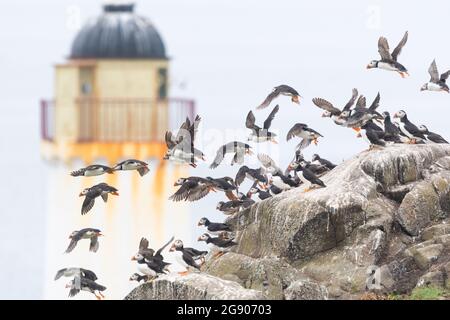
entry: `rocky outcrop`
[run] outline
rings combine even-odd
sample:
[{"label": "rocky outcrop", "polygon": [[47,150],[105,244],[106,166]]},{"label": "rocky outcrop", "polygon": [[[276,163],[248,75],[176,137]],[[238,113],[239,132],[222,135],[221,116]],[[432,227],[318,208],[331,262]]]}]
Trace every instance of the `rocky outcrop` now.
[{"label": "rocky outcrop", "polygon": [[[449,277],[448,271],[450,230],[447,224],[450,210],[450,145],[395,145],[383,149],[363,152],[340,165],[321,178],[328,187],[307,192],[301,187],[294,189],[260,202],[228,219],[237,232],[236,240],[239,244],[229,253],[217,259],[213,258],[206,263],[202,271],[215,277],[232,281],[243,288],[252,289],[271,299],[337,299],[358,298],[369,290],[380,294],[392,292],[403,293],[412,290],[415,286],[430,283],[446,284]],[[188,298],[198,298],[194,294]],[[168,296],[161,292],[159,296]]]}]

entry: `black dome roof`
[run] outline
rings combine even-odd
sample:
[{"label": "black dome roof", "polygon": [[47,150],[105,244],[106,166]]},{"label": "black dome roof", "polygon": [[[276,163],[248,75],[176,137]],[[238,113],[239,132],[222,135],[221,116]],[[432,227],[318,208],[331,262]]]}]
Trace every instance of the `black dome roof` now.
[{"label": "black dome roof", "polygon": [[134,4],[109,4],[104,6],[104,12],[99,17],[89,20],[78,33],[73,41],[70,58],[75,59],[102,58],[132,58],[155,59],[166,59],[165,46],[158,32],[148,19],[137,15],[133,13]]}]

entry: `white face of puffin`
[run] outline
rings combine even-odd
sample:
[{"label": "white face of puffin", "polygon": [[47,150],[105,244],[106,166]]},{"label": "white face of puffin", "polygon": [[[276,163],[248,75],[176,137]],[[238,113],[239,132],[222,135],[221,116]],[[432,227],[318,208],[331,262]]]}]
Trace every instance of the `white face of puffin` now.
[{"label": "white face of puffin", "polygon": [[367,69],[376,68],[377,66],[378,61],[377,60],[373,60],[367,65]]},{"label": "white face of puffin", "polygon": [[82,190],[80,194],[80,198],[82,196],[84,196],[89,192],[89,188],[86,188]]},{"label": "white face of puffin", "polygon": [[143,255],[139,253],[135,254],[137,255],[134,255],[132,259],[135,260],[140,261],[144,259]]},{"label": "white face of puffin", "polygon": [[209,235],[205,233],[206,234],[201,235],[198,239],[198,241],[207,241],[210,237]]}]

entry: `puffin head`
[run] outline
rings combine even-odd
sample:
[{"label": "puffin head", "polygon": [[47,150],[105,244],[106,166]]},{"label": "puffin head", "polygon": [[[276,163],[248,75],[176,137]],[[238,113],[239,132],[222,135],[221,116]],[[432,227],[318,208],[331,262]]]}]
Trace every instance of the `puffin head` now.
[{"label": "puffin head", "polygon": [[179,186],[183,184],[187,179],[185,178],[179,178],[179,180],[178,178],[174,184],[174,186]]},{"label": "puffin head", "polygon": [[420,91],[424,91],[428,89],[428,85],[426,82],[420,89]]},{"label": "puffin head", "polygon": [[198,225],[199,226],[200,226],[204,225],[210,221],[205,217],[203,217],[199,220]]},{"label": "puffin head", "polygon": [[79,231],[74,231],[69,235],[69,239],[72,239],[78,232]]},{"label": "puffin head", "polygon": [[144,259],[143,255],[140,253],[138,253],[134,255],[131,259],[133,261],[140,261]]},{"label": "puffin head", "polygon": [[175,250],[179,249],[183,248],[183,242],[180,240],[175,240],[170,249],[169,250],[170,252],[177,251]]},{"label": "puffin head", "polygon": [[220,210],[224,204],[224,203],[225,202],[221,201],[217,204],[216,209],[219,210]]},{"label": "puffin head", "polygon": [[377,60],[373,60],[365,67],[368,69],[376,68],[378,63],[378,61]]},{"label": "puffin head", "polygon": [[89,192],[89,188],[84,188],[86,189],[83,189],[79,195],[80,197],[84,196]]},{"label": "puffin head", "polygon": [[396,114],[395,112],[394,118],[398,118],[401,119],[405,117],[406,116],[406,112],[403,110],[398,111]]},{"label": "puffin head", "polygon": [[140,275],[136,273],[135,273],[130,276],[129,281],[139,281],[139,279]]},{"label": "puffin head", "polygon": [[198,241],[206,241],[211,238],[209,234],[206,233],[202,235],[198,238]]}]

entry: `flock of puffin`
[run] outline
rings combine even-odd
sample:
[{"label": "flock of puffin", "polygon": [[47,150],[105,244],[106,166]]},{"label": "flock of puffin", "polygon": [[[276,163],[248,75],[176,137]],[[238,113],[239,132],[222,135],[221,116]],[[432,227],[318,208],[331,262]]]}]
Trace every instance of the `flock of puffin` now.
[{"label": "flock of puffin", "polygon": [[[250,111],[246,118],[245,125],[251,132],[247,142],[232,141],[220,147],[209,167],[213,169],[221,165],[227,154],[232,156],[231,165],[237,164],[241,165],[234,178],[228,176],[218,178],[193,176],[178,179],[174,185],[179,189],[168,199],[174,201],[198,201],[212,192],[222,191],[227,199],[218,203],[216,209],[227,215],[234,215],[255,203],[256,197],[262,200],[303,184],[307,193],[314,188],[326,188],[326,184],[319,178],[337,166],[316,154],[308,162],[303,155],[303,150],[313,143],[317,144],[322,135],[304,123],[296,123],[287,133],[286,140],[300,138],[294,157],[285,170],[281,169],[269,155],[260,153],[257,157],[261,165],[258,169],[243,165],[245,157],[253,155],[252,147],[248,143],[277,142],[277,135],[270,131],[271,124],[279,110],[279,105],[276,105],[261,126],[257,125],[254,113]],[[389,112],[379,113],[380,93],[376,96],[370,106],[366,107],[366,98],[353,88],[351,97],[341,110],[323,98],[312,98],[313,104],[324,111],[321,117],[330,118],[337,125],[355,130],[358,137],[363,137],[370,145],[370,149],[387,147],[393,144],[449,143],[441,136],[432,132],[424,125],[417,126],[410,122],[405,111],[399,110],[391,120]],[[131,259],[137,263],[137,272],[129,278],[135,281],[151,281],[161,274],[168,273],[170,263],[165,262],[162,253],[165,248],[172,244],[169,251],[176,255],[176,261],[187,270],[180,275],[186,274],[190,268],[199,270],[207,258],[215,258],[225,253],[238,243],[234,241],[237,230],[226,223],[214,222],[205,217],[197,223],[207,231],[197,239],[206,243],[214,254],[184,246],[183,241],[172,238],[156,251],[150,248],[148,239],[144,238],[140,241],[138,251]],[[182,164],[187,164],[195,168],[198,161],[205,161],[205,154],[194,146],[197,131],[201,118],[197,115],[192,121],[187,117],[176,133],[170,131],[166,132],[165,141],[168,149],[163,159]],[[63,276],[73,278],[66,287],[70,288],[69,297],[75,296],[80,290],[91,292],[100,300],[104,297],[102,293],[106,288],[96,282],[97,278],[94,272],[81,268],[66,268],[58,271],[55,280]],[[375,68],[398,72],[403,78],[408,76],[407,68],[398,62],[398,57],[408,38],[408,31],[391,54],[386,37],[379,37],[378,49],[381,59],[372,61],[367,65],[368,69]],[[139,160],[130,159],[111,167],[95,164],[70,173],[74,176],[95,176],[123,170],[137,170],[141,177],[149,172],[148,164]],[[85,196],[80,213],[85,215],[93,208],[96,198],[101,197],[106,203],[109,194],[118,195],[117,189],[105,183],[101,183],[81,191],[80,196]],[[95,252],[100,248],[98,238],[102,235],[100,229],[86,228],[72,233],[66,253],[70,253],[81,239],[90,239],[89,250]],[[449,92],[446,80],[450,74],[450,70],[442,74],[439,73],[434,59],[429,68],[430,79],[420,90],[440,91]],[[301,96],[295,89],[287,85],[281,85],[276,87],[256,109],[260,110],[268,107],[281,95],[289,96],[293,103],[299,104]],[[246,194],[240,188],[245,179],[249,179],[253,184]]]}]

